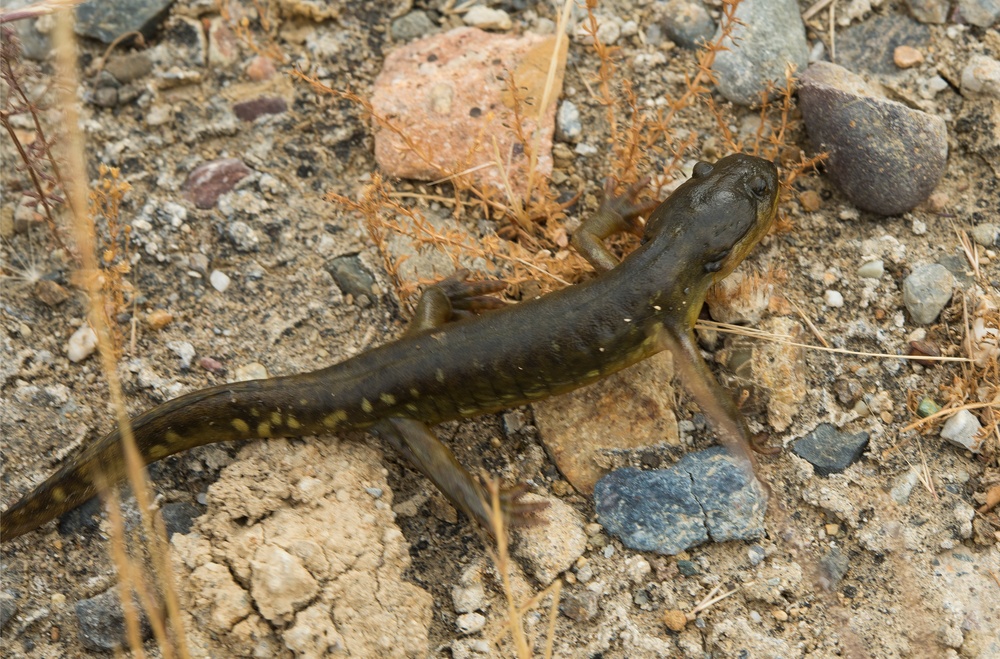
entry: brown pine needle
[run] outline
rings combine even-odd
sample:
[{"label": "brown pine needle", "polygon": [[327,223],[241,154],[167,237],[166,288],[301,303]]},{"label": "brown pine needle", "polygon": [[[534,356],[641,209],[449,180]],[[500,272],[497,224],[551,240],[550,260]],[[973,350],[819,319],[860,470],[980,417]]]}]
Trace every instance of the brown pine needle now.
[{"label": "brown pine needle", "polygon": [[811,320],[797,304],[792,300],[786,298],[790,305],[796,310],[800,317],[821,344],[826,348],[830,347],[828,343],[820,332],[815,326]]}]

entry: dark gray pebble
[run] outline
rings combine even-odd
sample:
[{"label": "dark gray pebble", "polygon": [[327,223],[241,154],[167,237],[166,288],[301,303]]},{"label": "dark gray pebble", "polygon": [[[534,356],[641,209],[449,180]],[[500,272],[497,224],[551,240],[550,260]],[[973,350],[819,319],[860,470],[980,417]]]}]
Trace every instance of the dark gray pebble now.
[{"label": "dark gray pebble", "polygon": [[221,195],[233,189],[240,180],[252,172],[242,161],[236,158],[226,158],[205,163],[200,165],[191,172],[183,186],[184,195],[198,208],[203,209],[213,208]]},{"label": "dark gray pebble", "polygon": [[664,6],[663,11],[665,16],[664,31],[671,40],[678,45],[690,49],[696,49],[703,43],[712,39],[717,27],[703,4],[697,0],[669,0]]},{"label": "dark gray pebble", "polygon": [[944,172],[948,151],[946,126],[943,119],[884,98],[868,86],[863,79],[840,66],[824,62],[811,64],[802,76],[799,97],[805,124],[814,148],[829,154],[826,166],[829,177],[853,204],[860,209],[883,215],[896,215],[908,211],[929,196]]},{"label": "dark gray pebble", "polygon": [[[92,650],[110,651],[123,646],[126,641],[124,613],[115,589],[110,589],[94,597],[77,602],[75,608],[79,629],[81,642],[85,648]],[[140,625],[143,639],[149,638],[151,632],[147,617],[136,607],[140,615]]]},{"label": "dark gray pebble", "polygon": [[438,31],[437,27],[425,12],[421,10],[414,10],[399,18],[393,21],[390,28],[391,34],[394,40],[403,41],[409,41],[417,39],[432,33]]},{"label": "dark gray pebble", "polygon": [[168,539],[176,533],[185,534],[189,533],[192,527],[194,520],[202,514],[202,509],[188,502],[176,502],[167,504],[162,507],[161,512],[166,532]]},{"label": "dark gray pebble", "polygon": [[968,259],[964,254],[948,254],[943,256],[938,259],[938,263],[943,266],[953,275],[955,284],[960,288],[965,289],[972,285],[975,281]]},{"label": "dark gray pebble", "polygon": [[128,32],[140,31],[147,38],[152,37],[156,29],[165,17],[172,0],[89,0],[77,6],[75,31],[80,35],[96,39],[109,44]]},{"label": "dark gray pebble", "polygon": [[946,22],[950,4],[949,0],[906,0],[909,9],[914,18],[923,23],[942,24]]},{"label": "dark gray pebble", "polygon": [[764,531],[763,519],[766,506],[766,495],[761,485],[748,473],[747,469],[720,447],[686,455],[671,469],[643,471],[633,468],[618,469],[601,479],[595,489],[595,503],[599,521],[609,533],[619,537],[629,548],[673,555],[711,539],[716,542],[760,537]]},{"label": "dark gray pebble", "polygon": [[819,560],[820,572],[820,582],[826,589],[831,590],[837,587],[840,582],[847,573],[849,568],[849,558],[838,547],[833,547]]},{"label": "dark gray pebble", "polygon": [[357,298],[363,295],[367,297],[373,295],[374,278],[357,255],[344,255],[333,259],[326,264],[325,268],[331,275],[343,294],[349,294]]},{"label": "dark gray pebble", "polygon": [[58,520],[58,530],[61,536],[69,536],[93,532],[99,528],[104,509],[99,497],[94,497],[80,506],[63,514]]},{"label": "dark gray pebble", "polygon": [[822,423],[811,432],[793,443],[794,453],[812,464],[817,474],[823,476],[841,472],[860,457],[869,440],[868,432],[853,434],[846,433],[827,423]]},{"label": "dark gray pebble", "polygon": [[560,611],[563,615],[578,622],[584,622],[593,619],[597,614],[599,610],[599,595],[595,592],[588,589],[582,589],[582,590],[571,592],[562,598],[559,605]]},{"label": "dark gray pebble", "polygon": [[736,11],[736,17],[744,23],[733,28],[732,37],[724,40],[722,45],[729,49],[718,53],[712,68],[718,77],[717,87],[720,93],[734,103],[752,106],[761,104],[761,95],[770,80],[777,83],[779,88],[784,88],[786,66],[791,62],[800,73],[808,64],[808,46],[798,4],[793,0],[742,0]]},{"label": "dark gray pebble", "polygon": [[5,628],[8,623],[18,611],[18,607],[16,599],[5,597],[0,598],[0,629]]},{"label": "dark gray pebble", "polygon": [[875,15],[838,33],[836,41],[836,52],[838,64],[852,71],[865,71],[882,75],[896,75],[905,72],[894,63],[894,51],[898,46],[907,45],[924,51],[930,39],[930,28],[902,14],[891,13],[884,15]]},{"label": "dark gray pebble", "polygon": [[697,565],[693,561],[685,560],[677,560],[677,567],[680,574],[687,577],[692,577],[697,576],[700,572]]}]

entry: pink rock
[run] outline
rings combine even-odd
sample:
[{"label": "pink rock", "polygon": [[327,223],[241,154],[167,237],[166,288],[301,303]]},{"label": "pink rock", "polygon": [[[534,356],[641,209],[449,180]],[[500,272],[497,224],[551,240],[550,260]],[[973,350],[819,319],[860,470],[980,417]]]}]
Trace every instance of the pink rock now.
[{"label": "pink rock", "polygon": [[271,59],[265,56],[256,56],[250,62],[246,70],[246,75],[250,80],[258,82],[264,81],[269,79],[276,73],[276,69]]},{"label": "pink rock", "polygon": [[208,30],[209,43],[208,56],[209,63],[214,66],[227,67],[233,64],[239,54],[239,43],[237,38],[227,25],[225,19],[217,17],[211,20]]},{"label": "pink rock", "polygon": [[522,132],[530,141],[539,130],[537,174],[548,175],[552,170],[551,150],[556,102],[560,94],[566,54],[563,48],[550,104],[541,112],[540,105],[555,37],[529,34],[514,36],[488,33],[474,28],[460,28],[413,42],[390,53],[374,85],[372,104],[376,112],[404,134],[409,144],[395,131],[376,125],[375,154],[379,166],[390,175],[403,178],[432,180],[471,169],[474,184],[505,191],[500,170],[495,166],[494,139],[513,189],[523,192],[527,181],[528,158],[511,127],[514,123],[513,103],[504,74],[512,72],[521,97]]},{"label": "pink rock", "polygon": [[242,161],[236,158],[228,158],[204,163],[193,170],[182,187],[186,197],[193,202],[197,208],[206,209],[213,207],[221,195],[230,190],[243,178],[252,172]]}]

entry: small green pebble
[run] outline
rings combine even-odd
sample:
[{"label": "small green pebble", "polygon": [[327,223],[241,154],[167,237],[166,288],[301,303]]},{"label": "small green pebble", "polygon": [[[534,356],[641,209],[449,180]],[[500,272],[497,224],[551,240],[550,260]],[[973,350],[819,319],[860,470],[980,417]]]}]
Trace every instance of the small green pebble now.
[{"label": "small green pebble", "polygon": [[941,407],[932,399],[928,397],[924,397],[918,405],[917,412],[918,416],[924,418],[932,415],[941,410]]}]

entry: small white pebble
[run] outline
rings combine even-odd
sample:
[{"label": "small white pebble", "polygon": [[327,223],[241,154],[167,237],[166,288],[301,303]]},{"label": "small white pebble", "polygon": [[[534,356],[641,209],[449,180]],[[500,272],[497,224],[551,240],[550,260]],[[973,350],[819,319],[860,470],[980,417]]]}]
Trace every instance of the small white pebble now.
[{"label": "small white pebble", "polygon": [[512,29],[512,22],[510,17],[506,11],[498,9],[492,9],[482,5],[474,5],[463,17],[463,21],[468,25],[485,30],[498,30],[505,31]]},{"label": "small white pebble", "polygon": [[226,291],[230,285],[231,281],[231,278],[223,272],[219,270],[213,270],[210,276],[210,282],[213,288],[221,293]]},{"label": "small white pebble", "polygon": [[97,336],[95,332],[88,324],[84,324],[73,333],[68,342],[67,349],[67,355],[70,360],[75,363],[80,362],[95,352],[98,344]]},{"label": "small white pebble", "polygon": [[880,279],[884,272],[884,262],[881,260],[874,260],[866,263],[859,268],[857,272],[859,277],[867,279]]},{"label": "small white pebble", "polygon": [[915,235],[922,235],[926,234],[927,230],[926,223],[918,219],[913,219],[911,227],[912,233]]},{"label": "small white pebble", "polygon": [[478,613],[465,613],[457,617],[456,622],[456,626],[459,632],[466,635],[477,633],[485,627],[486,619],[484,616]]},{"label": "small white pebble", "polygon": [[840,292],[832,290],[826,290],[824,294],[824,302],[827,307],[844,307],[844,298]]}]

